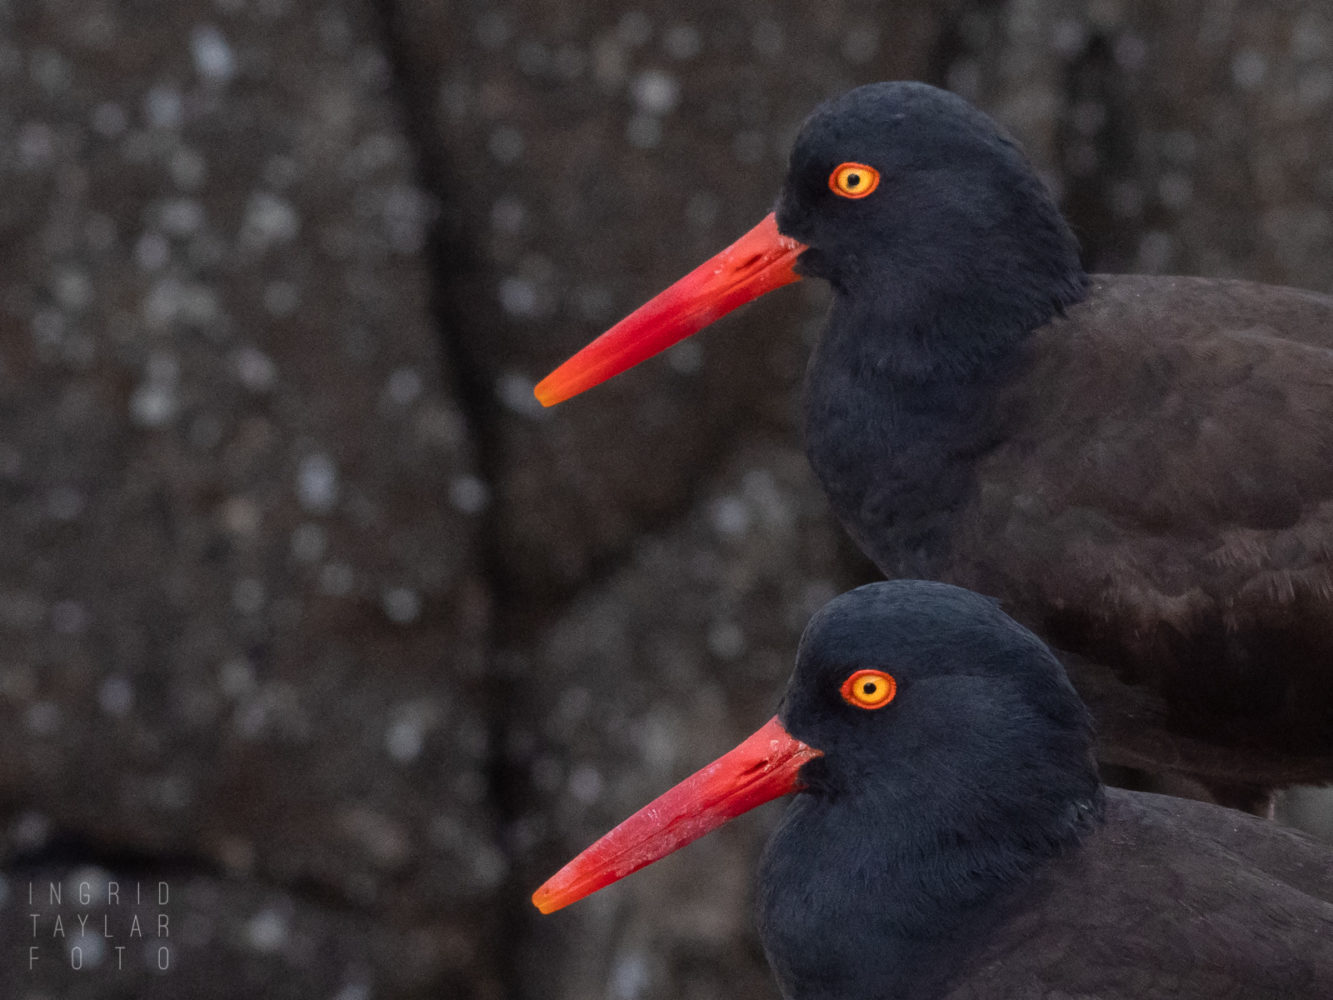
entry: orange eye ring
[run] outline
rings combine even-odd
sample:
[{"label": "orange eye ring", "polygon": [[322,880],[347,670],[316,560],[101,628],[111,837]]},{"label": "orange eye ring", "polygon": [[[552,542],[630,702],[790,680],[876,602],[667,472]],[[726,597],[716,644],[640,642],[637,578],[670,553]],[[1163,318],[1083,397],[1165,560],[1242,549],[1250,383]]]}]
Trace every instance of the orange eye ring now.
[{"label": "orange eye ring", "polygon": [[896,681],[891,675],[881,670],[863,669],[853,673],[841,684],[840,693],[844,701],[855,707],[868,710],[874,710],[884,707],[894,699],[896,692]]},{"label": "orange eye ring", "polygon": [[835,168],[829,177],[829,188],[837,195],[851,199],[858,199],[868,196],[877,188],[880,180],[880,174],[874,167],[854,162],[846,162]]}]

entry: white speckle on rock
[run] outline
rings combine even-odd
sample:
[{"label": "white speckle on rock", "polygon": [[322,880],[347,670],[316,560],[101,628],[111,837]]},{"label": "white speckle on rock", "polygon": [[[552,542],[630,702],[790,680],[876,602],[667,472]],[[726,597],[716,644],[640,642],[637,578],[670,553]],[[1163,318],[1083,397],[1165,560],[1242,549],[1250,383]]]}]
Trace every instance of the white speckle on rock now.
[{"label": "white speckle on rock", "polygon": [[703,348],[697,341],[686,340],[678,343],[669,349],[666,355],[667,361],[672,370],[683,375],[690,375],[696,373],[701,369],[703,361]]},{"label": "white speckle on rock", "polygon": [[619,952],[609,973],[608,994],[610,1000],[636,1000],[649,992],[653,984],[648,962],[642,951],[636,949]]},{"label": "white speckle on rock", "polygon": [[36,702],[29,706],[24,718],[26,728],[32,735],[40,737],[49,736],[56,732],[60,725],[61,715],[59,706],[52,702],[43,700]]},{"label": "white speckle on rock", "polygon": [[751,517],[746,505],[740,498],[733,496],[724,496],[713,501],[709,506],[709,519],[713,528],[718,534],[729,537],[738,537],[750,529]]},{"label": "white speckle on rock", "polygon": [[690,60],[699,54],[702,48],[702,43],[699,31],[691,25],[677,25],[667,29],[663,36],[662,43],[664,51],[674,59],[683,60]]},{"label": "white speckle on rock", "polygon": [[23,125],[19,131],[16,144],[20,162],[26,167],[35,169],[46,167],[55,157],[55,137],[51,129],[43,123],[34,122]]},{"label": "white speckle on rock", "polygon": [[395,251],[404,254],[417,254],[425,246],[427,232],[437,213],[436,201],[424,191],[412,185],[402,184],[391,187],[385,194],[382,209],[383,222],[389,243]]},{"label": "white speckle on rock", "polygon": [[165,277],[153,285],[144,301],[142,310],[145,323],[153,330],[163,332],[168,330],[174,323],[184,323],[197,327],[207,326],[219,319],[220,309],[216,296],[212,289],[202,284],[184,282],[174,277]]},{"label": "white speckle on rock", "polygon": [[419,757],[423,749],[427,732],[434,720],[435,714],[433,707],[425,703],[415,702],[399,707],[385,734],[385,748],[389,755],[400,763],[410,763]]},{"label": "white speckle on rock", "polygon": [[198,202],[189,198],[170,198],[162,201],[158,207],[158,218],[161,229],[172,236],[181,237],[189,237],[195,235],[203,226],[205,217],[203,206]]},{"label": "white speckle on rock", "polygon": [[61,53],[51,48],[42,47],[33,49],[30,56],[30,71],[33,81],[46,90],[49,94],[54,95],[68,90],[73,75],[70,61]]},{"label": "white speckle on rock", "polygon": [[266,599],[266,590],[262,581],[255,578],[243,578],[233,583],[232,594],[232,604],[237,612],[247,615],[253,615],[262,610]]},{"label": "white speckle on rock", "polygon": [[331,511],[337,503],[340,490],[338,469],[333,459],[325,453],[315,453],[304,457],[298,467],[296,489],[298,500],[305,510],[318,514],[325,514]]},{"label": "white speckle on rock", "polygon": [[536,284],[527,278],[516,276],[509,276],[501,280],[499,288],[499,298],[502,308],[509,314],[522,317],[531,317],[537,315],[540,310],[540,297]]},{"label": "white speckle on rock", "polygon": [[722,660],[734,660],[745,651],[746,643],[744,632],[734,621],[722,621],[713,624],[707,635],[707,645],[712,654]]},{"label": "white speckle on rock", "polygon": [[848,62],[859,65],[865,64],[871,61],[879,51],[880,38],[878,29],[871,25],[863,24],[852,29],[845,35],[842,45],[842,54]]},{"label": "white speckle on rock", "polygon": [[609,289],[601,285],[580,285],[572,291],[571,296],[574,306],[580,317],[590,322],[599,322],[610,317],[614,302],[614,298]]},{"label": "white speckle on rock", "polygon": [[133,706],[135,698],[133,687],[125,677],[118,675],[111,675],[104,680],[98,689],[98,703],[103,712],[113,717],[122,718],[128,715]]},{"label": "white speckle on rock", "polygon": [[707,229],[714,225],[721,211],[721,199],[715,194],[708,191],[696,191],[690,195],[686,203],[685,212],[686,221],[693,227],[702,230]]},{"label": "white speckle on rock", "polygon": [[47,493],[46,510],[49,516],[58,521],[71,522],[77,519],[82,513],[86,504],[86,499],[81,492],[71,486],[55,486]]},{"label": "white speckle on rock", "polygon": [[10,837],[15,847],[32,851],[43,846],[50,840],[52,825],[50,819],[44,814],[30,810],[20,814],[10,827]]},{"label": "white speckle on rock", "polygon": [[107,949],[104,937],[95,933],[89,934],[82,933],[72,934],[66,940],[67,960],[71,969],[78,971],[96,968],[101,965],[105,957]]},{"label": "white speckle on rock", "polygon": [[503,164],[513,163],[521,157],[525,148],[525,141],[521,132],[516,127],[506,125],[498,127],[492,132],[488,144],[488,150],[493,158]]},{"label": "white speckle on rock", "polygon": [[453,507],[466,514],[472,515],[482,512],[489,505],[490,491],[483,481],[472,475],[461,475],[453,478],[449,486],[449,501]]},{"label": "white speckle on rock", "polygon": [[225,696],[234,699],[249,695],[256,689],[256,682],[254,669],[248,660],[240,657],[234,657],[222,663],[218,670],[218,678],[219,688]]},{"label": "white speckle on rock", "polygon": [[401,719],[392,723],[385,735],[386,750],[392,758],[400,763],[410,763],[419,756],[424,742],[424,729],[417,720]]},{"label": "white speckle on rock", "polygon": [[236,70],[236,61],[230,45],[219,29],[211,25],[199,25],[192,30],[190,38],[190,47],[196,70],[206,82],[216,85],[225,85],[234,77]]},{"label": "white speckle on rock", "polygon": [[1257,50],[1248,48],[1240,51],[1232,58],[1231,71],[1233,81],[1241,90],[1256,91],[1263,82],[1267,73],[1267,59],[1263,53]]},{"label": "white speckle on rock", "polygon": [[80,634],[86,631],[91,621],[91,617],[85,606],[79,602],[72,600],[61,600],[51,606],[51,624],[54,631],[61,634],[72,635]]},{"label": "white speckle on rock", "polygon": [[382,604],[385,612],[390,620],[398,624],[408,624],[418,619],[422,609],[422,597],[417,591],[404,587],[386,589],[382,596]]},{"label": "white speckle on rock", "polygon": [[1163,175],[1158,181],[1158,195],[1161,202],[1165,207],[1174,211],[1180,211],[1187,208],[1192,199],[1193,189],[1191,178],[1186,173],[1172,172]]},{"label": "white speckle on rock", "polygon": [[541,405],[532,393],[536,384],[529,379],[515,372],[505,372],[498,377],[495,389],[498,399],[509,410],[520,415],[536,419],[548,419],[551,415],[549,410]]},{"label": "white speckle on rock", "polygon": [[240,537],[252,537],[257,534],[263,523],[263,511],[259,504],[248,496],[233,496],[224,501],[220,508],[221,519],[228,532]]},{"label": "white speckle on rock", "polygon": [[475,30],[476,38],[481,47],[489,51],[497,51],[503,47],[509,39],[511,34],[508,22],[502,13],[494,10],[487,10],[480,14],[477,20]]},{"label": "white speckle on rock", "polygon": [[178,400],[174,385],[149,380],[137,387],[131,396],[129,403],[131,418],[138,425],[148,428],[161,428],[174,419],[178,410]]},{"label": "white speckle on rock", "polygon": [[391,373],[385,385],[385,396],[394,406],[405,407],[411,405],[420,397],[424,387],[422,378],[419,372],[415,369],[407,367],[400,367]]},{"label": "white speckle on rock", "polygon": [[272,389],[277,381],[277,368],[271,358],[253,346],[247,345],[239,348],[233,355],[233,366],[242,384],[252,392],[266,392]]},{"label": "white speckle on rock", "polygon": [[1087,42],[1088,28],[1081,19],[1074,17],[1065,17],[1056,21],[1050,28],[1051,47],[1065,59],[1073,59],[1082,51]]},{"label": "white speckle on rock", "polygon": [[1141,69],[1148,59],[1148,47],[1146,42],[1139,36],[1129,33],[1122,33],[1116,38],[1113,48],[1113,56],[1119,68],[1127,73],[1134,73]]},{"label": "white speckle on rock", "polygon": [[601,796],[603,788],[603,780],[599,772],[592,766],[588,764],[582,764],[575,767],[570,773],[567,784],[570,794],[575,800],[584,805],[594,804]]},{"label": "white speckle on rock", "polygon": [[253,950],[263,953],[270,954],[278,952],[286,945],[289,938],[288,918],[283,914],[272,908],[261,911],[246,922],[244,934],[246,941]]},{"label": "white speckle on rock", "polygon": [[167,262],[170,256],[170,244],[162,234],[152,231],[148,231],[143,233],[136,242],[134,253],[136,262],[142,270],[150,272],[160,270]]},{"label": "white speckle on rock", "polygon": [[165,129],[175,129],[182,124],[184,112],[183,99],[179,91],[164,85],[158,85],[149,90],[144,99],[144,116],[151,127]]},{"label": "white speckle on rock", "polygon": [[1164,273],[1169,270],[1175,255],[1175,242],[1171,234],[1161,231],[1150,231],[1143,236],[1139,246],[1137,268],[1149,273]]},{"label": "white speckle on rock", "polygon": [[659,116],[669,114],[677,107],[680,97],[680,86],[675,76],[658,69],[649,69],[636,76],[631,86],[631,96],[639,111],[645,114]]},{"label": "white speckle on rock", "polygon": [[751,35],[751,43],[756,52],[762,56],[773,58],[781,54],[784,47],[784,40],[781,26],[771,19],[766,18],[756,22]]},{"label": "white speckle on rock", "polygon": [[57,300],[62,307],[73,312],[78,312],[87,308],[93,302],[93,285],[87,274],[80,270],[69,268],[60,271],[55,277],[53,290]]},{"label": "white speckle on rock", "polygon": [[597,83],[607,92],[613,92],[618,90],[628,74],[628,54],[622,43],[611,35],[600,39],[593,46],[592,54],[593,76]]},{"label": "white speckle on rock", "polygon": [[260,191],[253,194],[248,201],[239,237],[242,244],[255,250],[262,251],[277,243],[291,242],[298,234],[300,229],[300,217],[291,204],[271,192]]}]

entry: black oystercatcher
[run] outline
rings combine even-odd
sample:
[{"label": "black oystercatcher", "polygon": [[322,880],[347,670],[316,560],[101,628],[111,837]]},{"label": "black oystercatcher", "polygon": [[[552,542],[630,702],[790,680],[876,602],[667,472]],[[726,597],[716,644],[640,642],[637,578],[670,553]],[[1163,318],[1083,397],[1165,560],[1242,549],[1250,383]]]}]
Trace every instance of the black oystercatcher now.
[{"label": "black oystercatcher", "polygon": [[811,462],[844,526],[887,576],[936,578],[999,596],[1009,611],[1057,646],[1098,718],[1106,760],[1200,774],[1212,780],[1263,784],[1333,779],[1333,298],[1234,280],[1084,275],[1075,239],[1020,149],[991,119],[956,96],[920,83],[884,83],[858,88],[818,108],[799,133],[776,211],[745,237],[590,344],[537,386],[547,406],[582,391],[698,329],[750,298],[804,275],[826,279],[834,290],[829,320],[809,364],[805,388],[805,436]]},{"label": "black oystercatcher", "polygon": [[944,584],[898,581],[869,585],[834,599],[808,626],[779,715],[746,742],[640,811],[561,870],[532,897],[544,912],[555,910],[655,860],[762,801],[798,791],[766,849],[760,866],[757,896],[760,937],[784,996],[792,1000],[1085,997],[1107,1000],[1327,999],[1333,979],[1333,851],[1309,838],[1231,809],[1161,796],[1102,788],[1093,759],[1089,717],[1059,663],[1039,639],[978,594]]}]

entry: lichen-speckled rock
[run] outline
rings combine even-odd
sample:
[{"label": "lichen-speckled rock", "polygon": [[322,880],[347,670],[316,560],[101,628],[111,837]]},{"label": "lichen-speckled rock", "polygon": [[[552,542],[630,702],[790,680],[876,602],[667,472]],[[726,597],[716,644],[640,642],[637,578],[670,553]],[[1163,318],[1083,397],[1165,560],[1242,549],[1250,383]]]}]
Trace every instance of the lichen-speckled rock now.
[{"label": "lichen-speckled rock", "polygon": [[[639,539],[630,558],[613,575],[584,591],[530,657],[528,676],[542,678],[543,710],[532,725],[513,725],[510,743],[527,749],[530,759],[529,810],[517,818],[522,874],[534,888],[577,851],[685,775],[710,762],[772,716],[804,624],[823,602],[850,585],[845,544],[826,512],[801,451],[771,438],[757,438],[733,454],[701,493],[698,504],[670,530]],[[731,996],[765,996],[767,971],[752,944],[751,886],[756,855],[775,812],[750,817],[682,854],[549,919],[529,913],[524,983],[555,975],[544,995],[569,1000],[634,987],[633,995],[706,997],[726,983]]]},{"label": "lichen-speckled rock", "polygon": [[[435,202],[417,185],[374,9],[366,3],[35,2],[0,6],[0,478],[5,524],[0,550],[0,854],[10,871],[2,901],[7,942],[30,866],[68,860],[114,868],[129,859],[145,877],[215,886],[182,896],[201,912],[174,970],[133,990],[147,996],[264,995],[395,996],[428,987],[458,997],[485,990],[486,899],[504,875],[484,773],[489,730],[479,704],[489,594],[479,573],[478,530],[490,497],[475,469],[467,425],[449,392],[430,313],[424,245]],[[125,981],[48,959],[31,972],[8,949],[0,962],[3,995],[93,996]],[[292,935],[249,950],[230,930],[261,902],[271,885]]]},{"label": "lichen-speckled rock", "polygon": [[[799,452],[795,398],[823,295],[811,282],[759,302],[659,361],[551,412],[534,405],[532,383],[593,334],[744,231],[771,206],[795,128],[818,100],[870,80],[911,76],[952,86],[1012,126],[1059,189],[1095,269],[1175,270],[1331,287],[1327,104],[1333,60],[1327,4],[1036,0],[721,6],[696,0],[178,0],[0,0],[0,932],[0,993],[9,996],[311,996],[355,1000],[428,996],[702,1000],[775,995],[751,932],[748,891],[762,815],[556,918],[538,919],[526,897],[573,850],[768,717],[808,611],[867,572],[835,526]],[[110,951],[78,975],[58,961],[30,976],[24,963],[28,885],[158,877],[178,891],[179,966],[109,979]]]},{"label": "lichen-speckled rock", "polygon": [[824,293],[811,284],[737,314],[724,330],[681,344],[665,358],[554,411],[542,411],[530,392],[538,378],[604,327],[747,230],[772,206],[793,132],[815,102],[868,76],[919,76],[930,72],[927,45],[940,16],[864,2],[785,11],[660,0],[637,5],[539,0],[533,3],[401,4],[398,13],[407,73],[430,112],[423,134],[443,181],[467,195],[446,206],[446,227],[469,254],[443,277],[458,349],[495,410],[496,471],[504,526],[500,552],[520,587],[539,594],[559,593],[595,574],[643,529],[687,507],[702,476],[747,436],[778,427],[795,436],[792,396],[804,367],[804,336],[818,320]]}]

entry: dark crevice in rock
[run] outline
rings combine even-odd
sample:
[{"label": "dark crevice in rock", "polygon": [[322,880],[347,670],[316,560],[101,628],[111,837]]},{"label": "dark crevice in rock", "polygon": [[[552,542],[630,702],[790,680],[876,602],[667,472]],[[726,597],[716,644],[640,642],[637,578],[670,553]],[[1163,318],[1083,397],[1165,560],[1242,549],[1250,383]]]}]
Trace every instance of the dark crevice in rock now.
[{"label": "dark crevice in rock", "polygon": [[4,858],[4,869],[10,876],[21,877],[23,873],[37,870],[96,867],[121,875],[139,873],[146,879],[169,879],[181,876],[221,879],[229,877],[223,866],[202,855],[163,848],[144,848],[104,841],[76,830],[56,831],[44,838],[39,846],[15,850]]},{"label": "dark crevice in rock", "polygon": [[[485,369],[467,345],[459,310],[451,308],[450,289],[460,277],[483,266],[467,225],[465,208],[457,202],[458,186],[451,184],[449,167],[435,140],[431,81],[417,73],[408,38],[409,24],[394,0],[374,0],[383,49],[389,61],[393,97],[401,115],[403,131],[411,147],[416,175],[422,188],[437,201],[438,212],[428,232],[424,253],[430,280],[429,303],[440,348],[445,388],[454,394],[466,425],[476,472],[489,491],[490,503],[479,527],[480,568],[492,607],[491,630],[483,656],[484,669],[480,694],[486,712],[490,751],[488,801],[493,805],[511,867],[517,863],[502,834],[515,821],[528,788],[527,779],[505,756],[510,734],[514,682],[504,666],[507,648],[527,644],[531,626],[520,619],[515,591],[503,553],[504,504],[499,495],[505,461],[502,414]],[[492,911],[496,914],[493,940],[512,942],[522,934],[530,904],[524,893],[502,890]],[[500,983],[505,995],[516,996],[521,990],[511,963],[497,962],[480,975]],[[478,966],[492,964],[495,955],[479,956]]]},{"label": "dark crevice in rock", "polygon": [[1132,119],[1132,103],[1127,98],[1127,81],[1115,53],[1116,37],[1094,32],[1065,68],[1059,122],[1055,137],[1059,171],[1066,180],[1061,204],[1081,242],[1085,265],[1091,270],[1122,271],[1133,264],[1133,248],[1124,245],[1125,221],[1115,213],[1116,186],[1125,184],[1136,174],[1135,151],[1136,124]]},{"label": "dark crevice in rock", "polygon": [[283,877],[261,868],[239,874],[205,854],[169,847],[139,846],[108,840],[78,829],[53,829],[38,845],[10,850],[3,858],[3,870],[16,884],[39,872],[62,871],[97,868],[120,878],[134,878],[146,884],[164,881],[175,891],[177,881],[183,879],[204,879],[221,882],[244,880],[247,885],[271,889],[297,902],[328,912],[366,918],[384,919],[374,907],[351,899],[330,882],[311,877]]}]

